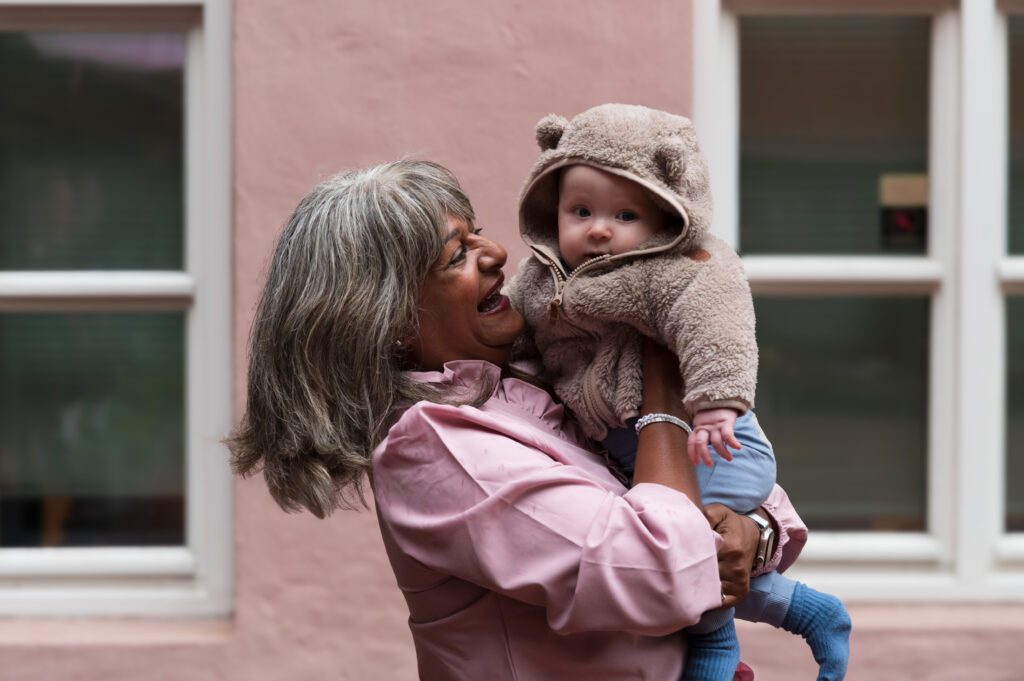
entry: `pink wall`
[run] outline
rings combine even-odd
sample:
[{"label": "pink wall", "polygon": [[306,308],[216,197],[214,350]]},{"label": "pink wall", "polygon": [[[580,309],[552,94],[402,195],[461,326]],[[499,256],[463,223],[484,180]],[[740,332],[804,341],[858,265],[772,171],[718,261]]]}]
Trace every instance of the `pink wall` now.
[{"label": "pink wall", "polygon": [[[247,0],[235,4],[234,88],[235,380],[236,416],[242,410],[246,335],[265,265],[279,229],[302,194],[317,180],[339,170],[409,155],[437,160],[457,172],[474,202],[481,226],[509,248],[513,265],[524,253],[515,230],[515,207],[520,184],[537,153],[532,126],[545,113],[572,114],[606,101],[634,102],[685,113],[691,106],[690,3],[685,0],[560,0],[556,2],[440,0],[389,0],[371,3],[279,0]],[[213,622],[7,622],[0,625],[0,678],[23,681],[175,679],[202,680],[413,679],[415,664],[404,606],[385,559],[372,513],[339,513],[327,521],[279,512],[258,479],[236,484],[235,510],[236,610],[233,619]],[[962,660],[981,659],[985,680],[1018,678],[1006,671],[1022,631],[1012,626],[924,632],[889,626],[885,608],[877,624],[856,633],[851,679],[967,679]],[[763,681],[813,678],[813,664],[801,642],[762,626],[742,628],[746,654]],[[963,612],[946,609],[928,620],[957,621]],[[874,611],[854,608],[854,621]]]},{"label": "pink wall", "polygon": [[[549,111],[569,115],[605,101],[629,101],[686,112],[690,107],[689,5],[672,0],[571,0],[552,3],[392,0],[374,3],[297,3],[290,0],[250,0],[236,4],[235,92],[236,178],[236,346],[240,357],[263,267],[279,229],[299,199],[318,179],[343,169],[382,162],[405,155],[433,159],[454,170],[476,207],[479,226],[510,249],[509,275],[523,255],[515,220],[518,189],[537,154],[532,125]],[[402,599],[395,587],[371,513],[339,513],[327,522],[285,515],[273,508],[259,481],[238,486],[238,611],[235,647],[246,648],[245,668],[262,672],[259,678],[301,679],[323,671],[331,678],[415,678],[415,662]],[[242,403],[240,377],[235,398]]]},{"label": "pink wall", "polygon": [[[690,105],[689,3],[676,0],[561,0],[556,3],[460,0],[351,2],[247,0],[234,3],[234,173],[236,416],[243,405],[245,340],[266,261],[278,232],[298,200],[317,180],[340,170],[408,155],[433,159],[450,167],[462,180],[478,211],[478,223],[511,249],[513,263],[523,255],[514,220],[518,189],[537,153],[532,125],[549,111],[570,114],[615,99],[686,112]],[[283,513],[273,505],[260,479],[236,484],[235,511],[236,613],[228,623],[10,622],[0,626],[0,679],[206,680],[415,679],[415,658],[406,624],[406,610],[385,558],[373,513],[339,513],[327,521]]]}]

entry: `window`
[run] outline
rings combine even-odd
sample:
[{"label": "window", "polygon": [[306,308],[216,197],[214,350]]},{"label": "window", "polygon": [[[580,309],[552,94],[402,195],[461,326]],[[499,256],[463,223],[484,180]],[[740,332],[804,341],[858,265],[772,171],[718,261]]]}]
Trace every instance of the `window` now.
[{"label": "window", "polygon": [[1024,532],[1024,298],[1020,283],[1021,273],[1019,264],[1024,253],[1024,14],[1009,16],[1007,23],[1009,142],[1007,222],[1008,230],[1004,268],[1010,276],[1004,277],[1004,288],[1009,294],[1006,306],[1007,337],[1006,358],[1007,423],[1006,428],[1006,529],[1010,532]]},{"label": "window", "polygon": [[0,615],[126,614],[216,614],[230,609],[230,475],[220,439],[230,427],[229,30],[227,1],[197,2],[193,4],[53,7],[41,2],[0,8],[0,224]]},{"label": "window", "polygon": [[716,232],[741,252],[754,291],[761,359],[757,401],[760,420],[777,449],[780,478],[813,531],[797,570],[820,585],[852,599],[1007,599],[1024,595],[1024,483],[1024,363],[1024,235],[1014,205],[1024,205],[1024,175],[1018,173],[1015,130],[1024,130],[1024,86],[1024,24],[1003,14],[1008,4],[935,0],[827,2],[695,2],[695,123],[710,161],[716,204]]},{"label": "window", "polygon": [[[923,17],[804,17],[740,16],[740,195],[739,248],[742,255],[762,255],[770,266],[777,256],[882,256],[926,254],[926,210],[921,210],[921,231],[888,232],[887,208],[880,202],[881,186],[896,180],[927,186],[927,110],[930,19]],[[869,295],[808,289],[816,298],[763,294],[756,295],[759,343],[765,357],[759,377],[759,415],[784,455],[782,482],[801,503],[801,514],[816,529],[923,530],[926,512],[927,374],[928,295],[881,290]],[[880,260],[872,264],[879,272],[901,266]],[[916,199],[927,206],[927,190]]]}]

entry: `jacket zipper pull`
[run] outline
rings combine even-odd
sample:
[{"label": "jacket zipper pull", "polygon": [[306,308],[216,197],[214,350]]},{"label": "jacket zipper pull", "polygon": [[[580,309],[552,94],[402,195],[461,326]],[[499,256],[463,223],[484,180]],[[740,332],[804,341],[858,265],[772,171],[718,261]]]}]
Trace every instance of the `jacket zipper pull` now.
[{"label": "jacket zipper pull", "polygon": [[558,311],[561,305],[562,292],[558,291],[555,297],[550,301],[549,316],[549,323],[553,324],[557,322],[558,315]]},{"label": "jacket zipper pull", "polygon": [[549,323],[553,324],[557,322],[558,314],[558,309],[561,307],[564,290],[567,280],[565,275],[558,263],[547,258],[545,258],[551,274],[554,280],[555,290],[553,299],[550,301],[549,314]]}]

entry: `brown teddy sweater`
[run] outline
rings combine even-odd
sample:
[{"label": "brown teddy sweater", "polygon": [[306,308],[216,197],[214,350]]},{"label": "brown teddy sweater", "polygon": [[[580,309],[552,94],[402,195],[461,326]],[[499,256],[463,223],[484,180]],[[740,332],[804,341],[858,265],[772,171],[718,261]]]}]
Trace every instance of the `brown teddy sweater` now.
[{"label": "brown teddy sweater", "polygon": [[[744,412],[753,406],[757,367],[753,307],[749,287],[739,257],[723,242],[708,233],[712,212],[707,168],[689,119],[639,106],[608,104],[585,111],[571,121],[551,114],[537,124],[537,138],[543,152],[527,179],[520,199],[520,230],[533,255],[525,260],[508,288],[512,303],[525,316],[532,339],[544,362],[545,376],[591,437],[603,440],[609,428],[623,426],[626,419],[639,415],[641,400],[643,335],[670,347],[679,358],[684,385],[684,406],[691,415],[709,408],[728,407]],[[642,184],[674,221],[635,251],[588,261],[569,273],[558,254],[557,213],[558,169],[575,164],[586,164]]]}]

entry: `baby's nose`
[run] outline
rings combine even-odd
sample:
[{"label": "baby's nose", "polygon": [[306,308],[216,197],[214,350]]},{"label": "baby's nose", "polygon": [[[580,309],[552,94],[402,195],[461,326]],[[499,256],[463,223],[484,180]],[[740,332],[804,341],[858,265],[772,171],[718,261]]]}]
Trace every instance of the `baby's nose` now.
[{"label": "baby's nose", "polygon": [[611,228],[607,221],[603,219],[597,219],[592,222],[589,230],[588,231],[588,236],[595,239],[608,239],[611,235]]}]

